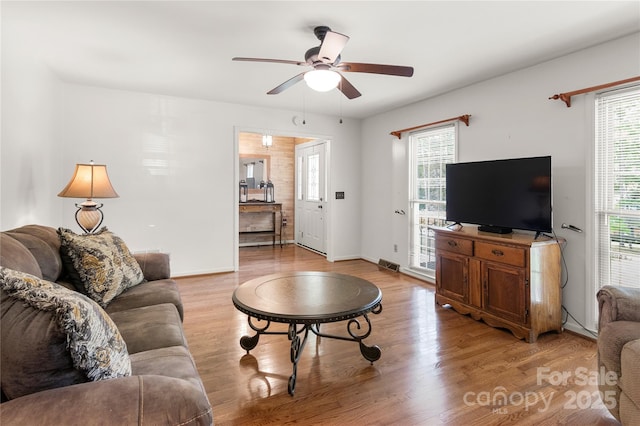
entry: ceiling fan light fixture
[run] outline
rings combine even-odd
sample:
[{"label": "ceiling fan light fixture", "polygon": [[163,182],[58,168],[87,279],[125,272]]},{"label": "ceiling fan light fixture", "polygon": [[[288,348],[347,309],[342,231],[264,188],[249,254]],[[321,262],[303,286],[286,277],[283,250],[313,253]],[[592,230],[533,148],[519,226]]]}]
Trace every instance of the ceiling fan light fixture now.
[{"label": "ceiling fan light fixture", "polygon": [[312,89],[319,92],[327,92],[337,87],[341,79],[340,74],[331,70],[317,69],[304,73],[304,79],[307,85]]}]

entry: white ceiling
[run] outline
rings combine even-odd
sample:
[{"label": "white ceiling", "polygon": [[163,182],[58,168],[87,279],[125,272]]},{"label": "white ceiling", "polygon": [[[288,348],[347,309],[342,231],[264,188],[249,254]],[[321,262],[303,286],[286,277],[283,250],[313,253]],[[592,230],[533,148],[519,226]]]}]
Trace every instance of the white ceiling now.
[{"label": "white ceiling", "polygon": [[[369,116],[547,60],[640,30],[640,1],[356,1],[352,2],[338,1],[214,1],[2,2],[3,48],[9,43],[41,59],[66,81],[98,86],[309,112],[360,118]],[[350,101],[335,90],[327,93],[314,93],[302,82],[278,95],[266,95],[267,91],[306,69],[288,64],[233,62],[235,56],[304,60],[304,51],[319,44],[313,33],[316,25],[324,25],[351,38],[342,53],[343,61],[414,66],[415,74],[410,78],[357,73],[344,74],[363,95]]]}]

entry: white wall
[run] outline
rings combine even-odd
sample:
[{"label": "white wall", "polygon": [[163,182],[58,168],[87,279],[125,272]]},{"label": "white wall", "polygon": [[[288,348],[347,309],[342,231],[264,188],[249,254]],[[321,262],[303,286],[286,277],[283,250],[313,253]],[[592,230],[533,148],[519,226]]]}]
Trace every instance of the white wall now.
[{"label": "white wall", "polygon": [[[3,230],[29,223],[40,223],[49,224],[58,223],[61,216],[60,204],[56,202],[55,196],[62,188],[56,186],[59,175],[58,164],[62,155],[57,143],[57,119],[59,108],[57,101],[59,95],[60,83],[56,76],[42,63],[29,54],[32,47],[20,32],[24,30],[10,20],[2,21],[2,58],[1,91],[2,119],[0,146],[0,225]],[[9,43],[8,41],[22,38],[24,43]]]},{"label": "white wall", "polygon": [[[564,292],[564,304],[579,321],[584,323],[586,300],[596,296],[586,292],[589,261],[586,255],[591,236],[588,232],[580,234],[560,229],[561,223],[569,223],[588,230],[587,199],[590,178],[589,160],[592,143],[592,105],[586,95],[573,97],[571,109],[560,101],[547,100],[552,95],[640,75],[640,34],[636,34],[477,84],[364,120],[362,134],[363,180],[362,203],[363,214],[361,254],[364,258],[375,261],[380,257],[398,262],[405,268],[408,264],[408,216],[394,215],[394,209],[408,209],[406,138],[399,141],[388,133],[392,131],[466,114],[472,114],[469,128],[462,123],[459,128],[459,161],[469,161],[545,155],[552,155],[554,226],[557,234],[568,241],[565,254],[570,279]],[[399,253],[393,253],[393,244],[399,244]]]},{"label": "white wall", "polygon": [[[59,89],[54,100],[50,98],[35,111],[10,129],[12,133],[26,132],[27,136],[18,140],[10,137],[3,142],[2,198],[3,212],[2,229],[34,222],[79,230],[73,219],[77,200],[56,198],[70,177],[76,163],[93,161],[107,164],[110,178],[121,198],[98,200],[104,203],[105,225],[124,239],[133,251],[159,250],[171,253],[173,274],[177,276],[234,270],[234,219],[237,215],[236,144],[234,137],[236,128],[272,129],[275,134],[302,136],[321,135],[331,138],[331,194],[337,190],[346,192],[345,200],[331,200],[329,211],[329,251],[333,259],[358,258],[360,237],[358,200],[360,121],[345,120],[341,125],[336,117],[306,115],[306,125],[295,126],[291,118],[298,112],[272,110],[206,101],[58,83]],[[7,85],[17,83],[22,86],[45,84],[47,80],[38,75],[26,74],[7,69]],[[3,115],[8,115],[24,96],[26,89],[3,96]],[[39,137],[55,124],[60,128],[58,139]],[[34,214],[35,200],[56,214]],[[27,183],[13,178],[27,172],[31,174]],[[31,120],[36,117],[46,126],[33,128]],[[55,123],[47,117],[56,111],[59,120]]]}]

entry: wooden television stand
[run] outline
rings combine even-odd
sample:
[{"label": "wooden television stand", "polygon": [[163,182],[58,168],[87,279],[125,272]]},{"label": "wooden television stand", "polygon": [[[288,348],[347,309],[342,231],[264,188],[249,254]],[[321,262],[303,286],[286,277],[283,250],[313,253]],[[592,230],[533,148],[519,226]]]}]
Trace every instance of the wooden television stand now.
[{"label": "wooden television stand", "polygon": [[432,228],[435,233],[436,259],[436,304],[449,305],[461,314],[469,314],[474,320],[482,320],[491,326],[508,329],[517,337],[531,343],[542,333],[550,331],[562,332],[561,244],[565,241],[542,236],[535,239],[533,235],[516,233],[501,235],[478,231],[476,226],[466,226],[456,231],[445,228]]}]

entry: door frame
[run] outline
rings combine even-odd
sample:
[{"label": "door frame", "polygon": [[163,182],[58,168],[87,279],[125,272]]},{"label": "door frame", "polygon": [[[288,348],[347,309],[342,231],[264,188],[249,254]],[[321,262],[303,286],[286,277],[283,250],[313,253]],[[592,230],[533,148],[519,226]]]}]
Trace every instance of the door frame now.
[{"label": "door frame", "polygon": [[[234,143],[233,164],[234,176],[232,189],[234,196],[234,201],[232,205],[233,229],[233,245],[232,249],[234,253],[233,266],[233,271],[239,271],[239,190],[238,185],[240,173],[239,168],[239,142],[240,133],[255,133],[262,134],[266,132],[272,135],[277,136],[297,138],[309,138],[326,141],[326,154],[325,159],[327,194],[331,194],[332,183],[331,176],[331,146],[332,136],[319,134],[298,132],[287,130],[281,130],[265,127],[234,126]],[[327,196],[325,216],[325,237],[326,259],[333,262],[332,234],[333,222],[331,215],[332,210],[331,205],[331,197]]]}]

